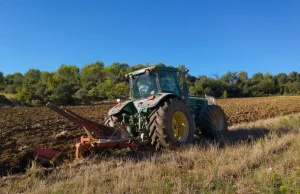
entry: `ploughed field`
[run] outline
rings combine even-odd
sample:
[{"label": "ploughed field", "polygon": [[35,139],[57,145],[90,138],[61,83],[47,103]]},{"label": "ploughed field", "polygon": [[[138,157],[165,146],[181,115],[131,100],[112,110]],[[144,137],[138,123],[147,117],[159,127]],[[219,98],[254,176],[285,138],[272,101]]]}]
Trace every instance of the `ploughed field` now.
[{"label": "ploughed field", "polygon": [[[20,172],[27,168],[28,161],[32,156],[32,151],[37,147],[45,148],[62,151],[67,153],[71,160],[74,159],[75,147],[75,143],[79,141],[81,136],[85,134],[83,130],[78,128],[77,126],[55,112],[46,107],[16,107],[12,108],[4,108],[0,109],[0,174],[15,173]],[[293,113],[300,112],[300,95],[293,97],[275,97],[253,98],[223,99],[217,100],[217,104],[223,108],[228,118],[229,125],[246,122]],[[114,105],[77,106],[71,106],[66,108],[86,118],[96,122],[101,123],[106,116],[109,109]]]},{"label": "ploughed field", "polygon": [[228,118],[229,125],[246,122],[255,121],[272,117],[285,115],[300,112],[300,96],[280,96],[276,97],[267,97],[245,98],[221,99],[217,100],[217,104],[221,106],[225,112]]}]

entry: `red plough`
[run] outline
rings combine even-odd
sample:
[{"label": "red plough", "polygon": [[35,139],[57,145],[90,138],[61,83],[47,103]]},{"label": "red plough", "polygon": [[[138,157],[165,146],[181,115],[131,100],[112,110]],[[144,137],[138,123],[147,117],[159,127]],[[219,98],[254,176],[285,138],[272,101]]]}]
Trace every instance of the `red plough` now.
[{"label": "red plough", "polygon": [[[82,136],[80,142],[76,143],[76,151],[75,155],[76,159],[79,159],[80,155],[85,152],[93,150],[121,149],[128,147],[132,149],[136,149],[137,145],[128,142],[132,139],[127,137],[126,139],[122,138],[122,134],[127,133],[126,131],[121,129],[117,128],[110,127],[103,124],[99,124],[86,119],[80,116],[69,110],[60,108],[54,104],[49,102],[46,106],[73,122],[86,131],[87,136]],[[45,162],[52,162],[61,152],[56,151],[37,148],[35,152],[35,157],[39,160]],[[61,160],[57,160],[55,164],[57,165],[61,163]]]}]

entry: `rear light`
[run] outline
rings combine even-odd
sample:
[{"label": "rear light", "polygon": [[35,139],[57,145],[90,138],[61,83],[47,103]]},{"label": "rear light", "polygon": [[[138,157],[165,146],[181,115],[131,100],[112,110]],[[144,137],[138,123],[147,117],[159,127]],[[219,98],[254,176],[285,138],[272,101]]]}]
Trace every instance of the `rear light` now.
[{"label": "rear light", "polygon": [[117,99],[117,103],[119,103],[115,106],[117,107],[121,107],[120,99]]},{"label": "rear light", "polygon": [[155,98],[155,96],[153,95],[149,97],[148,96],[148,100],[154,100]]}]

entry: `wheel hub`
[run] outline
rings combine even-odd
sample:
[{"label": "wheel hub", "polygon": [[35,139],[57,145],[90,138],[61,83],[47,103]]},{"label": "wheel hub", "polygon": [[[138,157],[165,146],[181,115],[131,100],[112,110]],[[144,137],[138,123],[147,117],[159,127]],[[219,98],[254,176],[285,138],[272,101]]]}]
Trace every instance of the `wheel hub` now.
[{"label": "wheel hub", "polygon": [[187,139],[189,131],[189,124],[187,118],[182,112],[178,111],[176,112],[175,112],[172,118],[172,126],[173,136],[178,140],[181,142],[185,142]]}]

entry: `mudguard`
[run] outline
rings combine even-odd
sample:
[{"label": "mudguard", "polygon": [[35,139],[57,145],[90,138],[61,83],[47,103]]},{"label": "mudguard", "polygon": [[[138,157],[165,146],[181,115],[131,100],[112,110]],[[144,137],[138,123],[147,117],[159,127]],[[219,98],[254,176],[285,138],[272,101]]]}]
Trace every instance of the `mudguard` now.
[{"label": "mudguard", "polygon": [[114,115],[120,112],[121,112],[121,109],[122,111],[124,107],[125,107],[133,101],[131,100],[127,100],[129,101],[126,101],[122,103],[119,104],[121,104],[120,106],[116,105],[112,108],[109,110],[108,114],[109,116]]},{"label": "mudguard", "polygon": [[189,96],[190,107],[191,106],[197,106],[201,105],[199,106],[203,107],[205,106],[208,105],[208,100],[204,98],[193,96]]},{"label": "mudguard", "polygon": [[[140,109],[151,108],[155,107],[156,106],[164,99],[169,96],[176,96],[175,94],[171,93],[158,93],[155,97],[154,99],[144,99],[132,101],[133,100],[126,101],[122,103],[119,106],[117,105],[110,109],[108,113],[109,116],[114,115],[119,113],[123,110],[134,113],[135,112]],[[131,107],[130,104],[133,103],[135,108]],[[132,108],[134,109],[136,110],[132,110]]]},{"label": "mudguard", "polygon": [[158,93],[153,100],[148,99],[140,101],[135,101],[134,104],[138,110],[138,104],[140,104],[140,109],[148,108],[152,108],[156,106],[164,99],[169,96],[176,96],[175,94],[171,93]]}]

